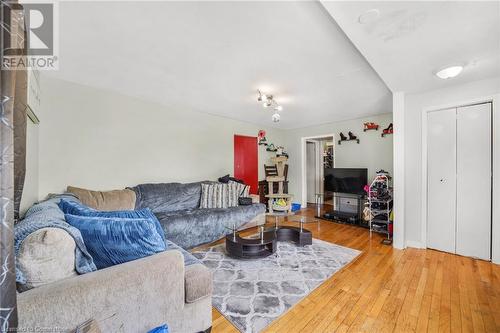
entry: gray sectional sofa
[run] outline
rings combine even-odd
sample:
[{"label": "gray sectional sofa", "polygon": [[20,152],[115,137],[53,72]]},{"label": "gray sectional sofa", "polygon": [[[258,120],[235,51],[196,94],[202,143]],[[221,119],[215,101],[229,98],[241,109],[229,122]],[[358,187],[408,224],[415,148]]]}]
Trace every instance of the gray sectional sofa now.
[{"label": "gray sectional sofa", "polygon": [[[251,226],[254,220],[264,218],[265,206],[260,204],[223,209],[198,209],[201,193],[201,183],[182,184],[176,183],[167,184],[142,184],[131,189],[136,193],[136,208],[150,207],[158,218],[165,232],[168,247],[167,251],[148,257],[81,275],[73,274],[63,279],[36,287],[18,295],[19,326],[21,330],[29,331],[35,328],[48,330],[57,328],[59,332],[73,332],[78,325],[90,319],[96,319],[102,332],[143,333],[154,327],[167,323],[171,332],[197,332],[210,330],[211,324],[211,306],[212,276],[210,271],[185,249],[190,248],[219,239],[227,233],[224,222],[231,221],[240,227]],[[30,240],[37,239],[42,242],[52,239],[50,228],[45,228],[32,233],[45,233],[40,237],[29,237],[23,242],[21,251],[31,258],[40,244],[30,244]],[[74,242],[72,237],[58,228],[56,237],[65,237],[64,242]],[[55,264],[69,260],[61,260],[62,253],[51,261]],[[53,244],[41,244],[47,248]]]},{"label": "gray sectional sofa", "polygon": [[222,209],[200,209],[201,187],[201,182],[185,184],[177,183],[144,184],[131,188],[136,194],[136,209],[150,208],[157,217],[165,232],[165,237],[185,249],[189,249],[199,245],[209,243],[219,239],[228,232],[225,227],[229,222],[235,224],[239,228],[250,226],[257,219],[262,219],[266,210],[265,205],[258,203],[246,206],[241,206]]}]

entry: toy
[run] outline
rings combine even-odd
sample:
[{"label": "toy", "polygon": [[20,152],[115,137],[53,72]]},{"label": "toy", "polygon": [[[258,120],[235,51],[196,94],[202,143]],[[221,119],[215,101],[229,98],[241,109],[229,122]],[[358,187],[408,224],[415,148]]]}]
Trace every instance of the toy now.
[{"label": "toy", "polygon": [[272,152],[276,152],[277,150],[277,149],[272,142],[271,144],[267,145],[268,147],[267,146],[266,151]]},{"label": "toy", "polygon": [[393,123],[390,123],[388,127],[385,129],[383,131],[381,135],[383,138],[385,135],[392,134],[393,134]]},{"label": "toy", "polygon": [[364,122],[364,127],[363,131],[366,132],[368,130],[378,130],[379,126],[379,125],[372,122],[366,122],[365,124]]},{"label": "toy", "polygon": [[267,146],[268,145],[266,137],[266,132],[263,130],[259,130],[258,134],[258,138],[259,142],[258,143],[259,145],[263,145]]}]

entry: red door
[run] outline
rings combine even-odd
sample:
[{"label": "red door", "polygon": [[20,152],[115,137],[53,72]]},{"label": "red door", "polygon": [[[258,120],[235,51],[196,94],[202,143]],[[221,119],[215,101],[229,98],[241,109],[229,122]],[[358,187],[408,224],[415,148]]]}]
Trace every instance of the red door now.
[{"label": "red door", "polygon": [[243,136],[239,135],[234,135],[234,177],[243,180],[245,184],[250,185],[250,194],[257,194],[258,188],[258,146],[256,137]]}]

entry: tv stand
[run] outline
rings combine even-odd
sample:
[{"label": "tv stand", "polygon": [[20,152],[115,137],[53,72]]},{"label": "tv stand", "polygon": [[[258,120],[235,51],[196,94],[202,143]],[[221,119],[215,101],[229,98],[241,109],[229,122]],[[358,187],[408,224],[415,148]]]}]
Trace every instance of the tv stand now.
[{"label": "tv stand", "polygon": [[366,198],[365,195],[345,193],[333,193],[334,209],[321,215],[320,207],[324,194],[316,194],[316,202],[317,206],[316,217],[319,218],[342,223],[365,226],[362,219],[362,213],[363,203]]}]

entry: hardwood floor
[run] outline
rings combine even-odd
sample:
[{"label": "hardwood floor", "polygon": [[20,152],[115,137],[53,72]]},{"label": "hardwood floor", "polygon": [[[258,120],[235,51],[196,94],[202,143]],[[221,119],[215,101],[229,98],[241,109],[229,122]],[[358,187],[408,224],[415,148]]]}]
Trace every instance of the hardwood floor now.
[{"label": "hardwood floor", "polygon": [[[408,249],[398,250],[380,243],[383,236],[376,234],[370,239],[368,230],[356,227],[321,221],[319,225],[308,225],[308,229],[313,232],[313,237],[363,251],[359,257],[324,283],[267,328],[264,332],[482,332],[500,332],[500,266],[487,262],[431,250]],[[213,308],[213,333],[238,332],[235,327]],[[314,215],[313,209],[309,208],[300,212],[305,215]]]}]

